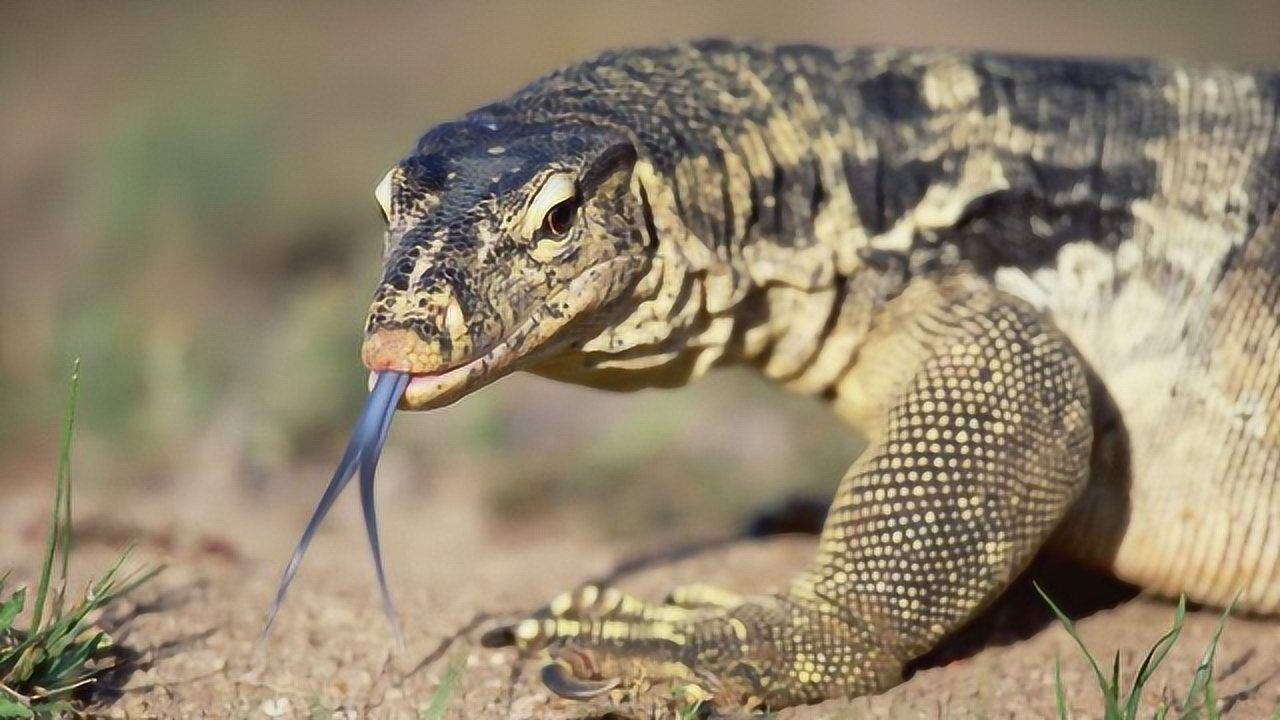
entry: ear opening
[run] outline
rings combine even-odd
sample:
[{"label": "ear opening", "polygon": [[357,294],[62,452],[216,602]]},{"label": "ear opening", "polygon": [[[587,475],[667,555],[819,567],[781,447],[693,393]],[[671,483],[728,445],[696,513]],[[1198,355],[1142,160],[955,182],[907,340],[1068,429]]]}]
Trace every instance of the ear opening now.
[{"label": "ear opening", "polygon": [[634,144],[628,140],[620,140],[607,148],[597,156],[583,175],[580,184],[584,191],[589,192],[605,181],[619,172],[630,172],[639,156]]}]

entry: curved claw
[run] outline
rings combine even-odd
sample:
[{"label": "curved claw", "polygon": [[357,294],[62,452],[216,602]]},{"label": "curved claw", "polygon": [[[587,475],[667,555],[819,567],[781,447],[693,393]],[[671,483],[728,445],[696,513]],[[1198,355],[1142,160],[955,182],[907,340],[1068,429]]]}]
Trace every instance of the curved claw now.
[{"label": "curved claw", "polygon": [[543,666],[540,675],[543,684],[555,694],[563,698],[580,701],[589,700],[600,696],[617,687],[621,678],[613,678],[602,680],[581,680],[576,676],[570,663],[563,659],[557,659]]},{"label": "curved claw", "polygon": [[507,625],[489,630],[482,634],[480,638],[480,643],[482,647],[493,649],[514,646],[516,642],[514,627],[510,625]]}]

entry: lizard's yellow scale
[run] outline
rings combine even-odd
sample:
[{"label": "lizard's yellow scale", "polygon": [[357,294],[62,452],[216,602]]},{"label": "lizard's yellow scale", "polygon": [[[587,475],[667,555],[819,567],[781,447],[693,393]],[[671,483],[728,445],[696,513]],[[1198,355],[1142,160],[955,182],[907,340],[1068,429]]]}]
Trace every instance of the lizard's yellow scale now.
[{"label": "lizard's yellow scale", "polygon": [[411,373],[402,408],[436,408],[517,369],[612,390],[683,385],[715,366],[745,362],[793,391],[818,397],[867,438],[867,448],[840,482],[813,565],[783,589],[742,597],[704,587],[677,591],[667,603],[649,603],[608,588],[583,587],[485,640],[553,654],[543,679],[565,697],[586,697],[636,677],[679,677],[699,682],[725,701],[756,699],[774,707],[881,690],[899,681],[902,667],[989,604],[1043,547],[1105,568],[1153,590],[1223,605],[1238,592],[1243,609],[1280,611],[1280,389],[1278,304],[1280,292],[1280,80],[1275,74],[1141,62],[1108,63],[892,50],[836,52],[820,48],[706,41],[609,53],[544,77],[503,101],[431,130],[388,177],[386,269],[366,325],[365,362],[372,370]]}]

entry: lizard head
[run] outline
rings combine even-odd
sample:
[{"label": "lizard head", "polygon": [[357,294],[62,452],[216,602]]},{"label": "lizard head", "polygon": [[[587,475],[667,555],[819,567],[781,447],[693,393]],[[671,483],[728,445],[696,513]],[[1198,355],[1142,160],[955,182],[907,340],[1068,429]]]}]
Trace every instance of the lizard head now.
[{"label": "lizard head", "polygon": [[549,359],[589,335],[597,311],[618,299],[649,264],[641,214],[631,190],[631,174],[638,155],[632,141],[620,131],[585,124],[504,122],[470,119],[438,126],[422,138],[415,151],[390,170],[374,192],[387,219],[384,272],[367,317],[362,359],[372,372],[396,371],[411,376],[399,407],[414,410],[443,406],[510,372]]},{"label": "lizard head", "polygon": [[631,179],[638,155],[635,144],[623,133],[593,125],[560,123],[517,123],[470,119],[437,127],[420,140],[415,151],[389,171],[374,192],[387,219],[384,272],[366,321],[362,359],[374,375],[370,394],[340,462],[287,564],[263,632],[265,637],[314,534],[339,494],[358,471],[365,522],[386,613],[398,635],[398,626],[383,573],[373,498],[375,469],[396,407],[413,410],[443,406],[510,372],[553,359],[598,332],[609,317],[596,311],[614,305],[651,264],[639,201],[631,192]]}]

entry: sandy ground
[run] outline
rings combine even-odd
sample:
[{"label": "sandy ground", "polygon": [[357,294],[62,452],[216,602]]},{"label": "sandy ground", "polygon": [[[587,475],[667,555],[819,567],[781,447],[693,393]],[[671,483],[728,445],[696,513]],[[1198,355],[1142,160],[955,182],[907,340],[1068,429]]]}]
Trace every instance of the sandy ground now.
[{"label": "sandy ground", "polygon": [[[671,584],[701,579],[744,591],[780,582],[806,561],[814,540],[803,535],[731,542],[670,558],[670,538],[623,547],[600,544],[571,511],[502,528],[491,520],[474,485],[448,481],[426,489],[395,481],[382,491],[383,523],[390,578],[403,622],[408,647],[397,653],[379,609],[353,497],[345,498],[316,541],[269,641],[259,654],[254,647],[277,576],[323,478],[309,472],[276,486],[297,488],[287,496],[245,496],[208,488],[204,498],[185,495],[181,504],[162,490],[115,497],[102,490],[77,495],[76,574],[102,568],[121,543],[137,540],[139,560],[169,563],[160,579],[115,610],[119,640],[138,657],[135,670],[114,679],[117,697],[101,711],[111,717],[331,717],[422,718],[451,666],[458,678],[443,717],[552,718],[663,716],[650,705],[580,705],[552,698],[536,683],[536,662],[520,663],[511,651],[483,650],[476,640],[482,631],[582,581],[622,570],[620,583],[637,592],[660,597]],[[1054,657],[1059,655],[1073,718],[1101,717],[1100,702],[1089,669],[1064,631],[1050,622],[1024,589],[965,638],[952,643],[909,681],[882,695],[783,711],[778,718],[1045,718],[1053,713]],[[1172,620],[1173,605],[1156,599],[1123,599],[1126,593],[1093,576],[1049,570],[1044,571],[1055,594],[1082,593],[1081,606],[1108,606],[1079,621],[1086,641],[1104,659],[1118,649],[1129,673]],[[1280,701],[1280,622],[1237,617],[1229,625],[1217,656],[1219,695],[1230,719],[1275,718]],[[30,578],[39,549],[48,490],[35,486],[5,494],[4,523],[0,525],[0,565]],[[1152,683],[1149,700],[1181,697],[1218,617],[1211,609],[1189,612],[1182,639]]]}]

